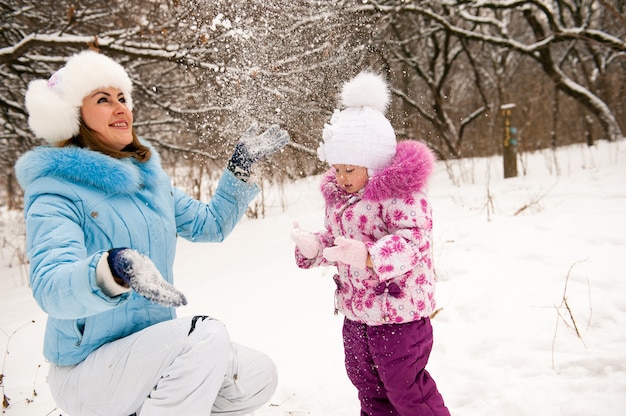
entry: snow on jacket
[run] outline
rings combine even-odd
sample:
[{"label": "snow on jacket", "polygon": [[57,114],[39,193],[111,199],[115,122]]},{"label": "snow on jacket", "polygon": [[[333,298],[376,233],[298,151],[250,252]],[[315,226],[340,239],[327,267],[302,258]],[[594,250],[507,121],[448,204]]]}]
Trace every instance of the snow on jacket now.
[{"label": "snow on jacket", "polygon": [[354,194],[348,193],[336,183],[335,170],[331,169],[322,176],[321,190],[326,202],[325,230],[316,234],[322,248],[333,246],[334,238],[341,236],[365,242],[373,263],[373,268],[358,269],[339,262],[329,262],[323,258],[321,249],[316,258],[306,259],[296,247],[296,261],[300,269],[326,265],[336,265],[338,273],[334,277],[337,288],[335,294],[336,308],[349,319],[371,325],[411,322],[429,316],[435,309],[434,290],[435,278],[432,255],[432,223],[431,208],[427,199],[426,190],[427,181],[434,166],[434,154],[423,144],[416,141],[403,141],[398,143],[396,155],[390,165],[373,176],[362,190]]},{"label": "snow on jacket", "polygon": [[30,283],[35,300],[48,315],[44,344],[44,354],[47,360],[59,365],[72,365],[80,362],[103,344],[126,336],[156,323],[174,318],[176,310],[153,303],[131,291],[115,297],[108,297],[96,283],[96,266],[103,253],[114,247],[130,247],[148,256],[169,283],[173,283],[173,267],[177,235],[193,241],[221,241],[228,235],[243,215],[249,203],[259,192],[258,187],[239,181],[230,171],[225,172],[211,201],[206,204],[191,198],[172,185],[154,149],[148,162],[140,163],[133,158],[116,159],[95,151],[73,147],[61,148],[43,146],[25,153],[15,165],[17,178],[25,193],[24,202],[28,256],[30,261]]}]

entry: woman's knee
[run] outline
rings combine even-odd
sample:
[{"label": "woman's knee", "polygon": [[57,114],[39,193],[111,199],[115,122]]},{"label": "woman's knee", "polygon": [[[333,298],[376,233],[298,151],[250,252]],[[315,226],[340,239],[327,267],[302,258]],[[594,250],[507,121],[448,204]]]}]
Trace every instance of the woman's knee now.
[{"label": "woman's knee", "polygon": [[262,406],[270,400],[276,390],[278,382],[277,371],[275,364],[267,355],[260,352],[232,342],[229,369],[219,394],[214,403],[213,408],[213,413],[247,414]]},{"label": "woman's knee", "polygon": [[268,355],[256,350],[236,343],[232,343],[234,356],[233,369],[233,378],[239,381],[244,380],[248,383],[272,388],[272,393],[277,383],[277,369],[275,363]]}]

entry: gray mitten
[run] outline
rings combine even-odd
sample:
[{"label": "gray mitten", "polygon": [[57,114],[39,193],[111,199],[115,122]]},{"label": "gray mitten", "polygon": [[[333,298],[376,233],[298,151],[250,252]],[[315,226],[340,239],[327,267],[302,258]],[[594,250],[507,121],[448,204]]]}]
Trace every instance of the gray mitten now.
[{"label": "gray mitten", "polygon": [[250,170],[252,165],[261,159],[274,153],[281,149],[290,141],[290,137],[287,131],[282,129],[277,125],[271,125],[263,134],[258,134],[258,126],[255,122],[248,129],[237,144],[233,154],[229,160],[228,165],[228,169],[236,175],[239,179],[246,180],[250,175]]},{"label": "gray mitten", "polygon": [[187,304],[186,297],[179,291],[165,280],[152,261],[146,256],[130,248],[116,248],[109,251],[107,261],[112,274],[116,277],[122,280],[131,287],[134,291],[150,300],[163,305],[176,307]]}]

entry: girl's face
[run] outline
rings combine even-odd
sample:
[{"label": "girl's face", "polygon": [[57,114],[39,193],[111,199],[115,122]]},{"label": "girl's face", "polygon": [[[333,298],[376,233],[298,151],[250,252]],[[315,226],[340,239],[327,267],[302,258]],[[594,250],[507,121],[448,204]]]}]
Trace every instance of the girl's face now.
[{"label": "girl's face", "polygon": [[133,141],[132,131],[133,115],[129,108],[126,105],[126,101],[124,95],[120,89],[114,88],[102,88],[93,91],[84,98],[82,103],[81,112],[83,120],[87,127],[93,130],[97,138],[103,143],[117,150],[121,150]]},{"label": "girl's face", "polygon": [[352,165],[336,164],[332,166],[335,168],[336,180],[340,187],[341,187],[349,193],[355,193],[364,188],[368,181],[368,172],[366,167]]}]

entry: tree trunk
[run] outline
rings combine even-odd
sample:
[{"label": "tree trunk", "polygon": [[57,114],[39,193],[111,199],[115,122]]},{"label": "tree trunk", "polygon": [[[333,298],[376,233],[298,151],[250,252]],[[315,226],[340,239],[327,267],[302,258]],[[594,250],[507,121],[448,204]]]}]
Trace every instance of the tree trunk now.
[{"label": "tree trunk", "polygon": [[[548,46],[538,51],[538,60],[546,73],[553,81],[557,88],[569,96],[575,99],[592,112],[598,119],[607,135],[608,141],[616,141],[624,138],[623,133],[612,112],[608,106],[601,99],[566,75],[561,70],[552,58],[550,47]],[[536,40],[542,40],[545,36],[544,31],[531,10],[525,10],[524,15],[527,21],[533,30]]]}]

